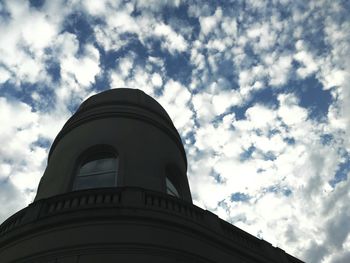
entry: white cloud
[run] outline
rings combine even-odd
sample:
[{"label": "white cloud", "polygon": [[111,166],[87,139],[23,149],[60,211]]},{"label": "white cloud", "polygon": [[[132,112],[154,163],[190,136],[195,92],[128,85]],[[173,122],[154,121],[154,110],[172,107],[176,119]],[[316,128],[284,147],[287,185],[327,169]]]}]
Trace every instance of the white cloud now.
[{"label": "white cloud", "polygon": [[27,17],[28,21],[22,21],[23,24],[22,33],[23,40],[31,47],[35,49],[39,50],[46,47],[51,44],[54,38],[58,32],[57,25],[51,22],[46,18],[44,14],[36,12],[32,12],[34,13],[28,18]]},{"label": "white cloud", "polygon": [[180,0],[165,0],[160,2],[156,0],[135,0],[135,4],[138,8],[142,8],[149,9],[153,11],[160,11],[163,7],[167,6],[172,7],[178,7],[182,1]]},{"label": "white cloud", "polygon": [[143,44],[148,45],[148,41],[155,37],[161,39],[161,47],[173,54],[177,52],[184,52],[188,49],[188,44],[185,38],[180,33],[175,31],[171,26],[160,21],[154,17],[147,15],[135,17],[130,14],[133,12],[133,6],[129,4],[120,9],[111,8],[104,14],[104,18],[107,24],[103,26],[99,25],[94,28],[94,31],[98,42],[103,46],[105,50],[117,50],[130,41],[121,36],[124,33],[134,34]]},{"label": "white cloud", "polygon": [[67,48],[63,52],[64,54],[60,57],[61,74],[64,82],[67,78],[74,77],[78,84],[84,87],[91,85],[94,81],[96,76],[100,71],[99,64],[99,54],[98,50],[91,45],[86,45],[84,49],[84,55],[77,57],[76,53],[77,51],[77,43],[74,36],[70,35],[72,36],[67,36],[67,41],[71,43],[67,44]]},{"label": "white cloud", "polygon": [[162,86],[163,82],[160,74],[156,73],[153,73],[152,76],[151,80],[153,85],[156,87],[158,87]]},{"label": "white cloud", "polygon": [[43,10],[45,12],[40,12],[35,9],[29,7],[29,2],[24,3],[20,1],[6,1],[5,6],[10,15],[11,19],[5,19],[0,21],[0,34],[2,37],[0,44],[0,64],[5,65],[10,77],[13,73],[14,78],[10,80],[18,85],[22,82],[34,83],[40,81],[46,81],[47,77],[45,65],[45,61],[47,58],[44,49],[51,45],[55,41],[55,37],[58,35],[63,17],[59,17],[58,14],[63,15],[66,9],[62,8],[53,11],[51,7],[55,4],[47,4]]},{"label": "white cloud", "polygon": [[5,69],[1,67],[0,68],[0,84],[6,82],[10,77],[11,76],[9,72]]},{"label": "white cloud", "polygon": [[[38,181],[42,174],[43,166],[46,155],[46,150],[34,144],[39,138],[40,132],[39,121],[39,117],[37,113],[33,112],[27,104],[15,101],[10,101],[3,97],[0,97],[0,112],[2,113],[0,117],[0,122],[7,125],[2,125],[0,132],[0,139],[2,143],[2,146],[0,150],[0,161],[1,173],[0,177],[2,182],[7,181],[7,185],[12,189],[11,191],[24,191],[27,189],[35,190],[37,186]],[[27,201],[28,202],[32,201],[32,196],[31,195]],[[8,198],[0,193],[1,198]],[[24,197],[26,196],[23,192],[21,195]]]},{"label": "white cloud", "polygon": [[120,62],[119,63],[119,70],[122,76],[123,77],[125,78],[129,76],[133,66],[133,62],[134,62],[132,57],[130,56],[128,57],[122,58]]},{"label": "white cloud", "polygon": [[158,58],[153,57],[149,57],[147,61],[146,65],[140,65],[137,63],[136,54],[131,53],[120,59],[119,58],[117,67],[109,72],[111,83],[111,88],[118,88],[123,87],[140,89],[144,91],[153,97],[155,93],[155,89],[159,89],[163,84],[163,76],[164,66],[162,60]]},{"label": "white cloud", "polygon": [[85,0],[81,2],[83,6],[89,14],[96,16],[104,15],[110,7],[111,8],[116,8],[120,5],[120,1],[101,0],[97,1],[91,0]]},{"label": "white cloud", "polygon": [[183,36],[175,32],[170,26],[163,24],[157,24],[154,29],[154,34],[159,37],[164,38],[164,41],[161,43],[162,47],[168,50],[172,53],[176,51],[181,52],[183,52],[187,50],[188,45],[186,41]]},{"label": "white cloud", "polygon": [[[225,91],[209,93],[202,92],[194,95],[192,101],[195,110],[197,115],[198,121],[201,123],[207,122],[213,120],[217,116],[226,112],[230,107],[235,106],[240,104],[242,100],[240,95],[238,92],[230,90],[231,91]],[[216,86],[215,82],[213,86]]]},{"label": "white cloud", "polygon": [[328,89],[333,87],[338,86],[345,84],[345,79],[347,75],[347,73],[345,70],[341,70],[332,68],[327,72],[328,74],[322,77],[324,77],[323,83],[325,89]]},{"label": "white cloud", "polygon": [[296,103],[296,99],[293,95],[289,94],[283,94],[285,95],[281,95],[278,97],[280,104],[281,104],[279,109],[278,110],[278,114],[282,119],[288,126],[297,124],[304,123],[308,115],[307,111],[305,108],[299,107]]},{"label": "white cloud", "polygon": [[200,17],[199,20],[201,28],[201,32],[205,35],[206,35],[212,31],[216,26],[219,22],[222,16],[222,12],[221,8],[218,8],[212,16]]},{"label": "white cloud", "polygon": [[314,60],[311,54],[304,50],[300,50],[302,51],[298,51],[294,56],[294,59],[298,61],[302,66],[297,69],[297,74],[302,78],[304,78],[315,72],[318,68],[317,64]]},{"label": "white cloud", "polygon": [[289,77],[289,73],[291,69],[292,65],[291,64],[292,60],[291,56],[285,55],[286,56],[280,55],[278,59],[271,64],[267,65],[269,69],[269,73],[270,79],[269,81],[270,85],[275,86],[285,85]]},{"label": "white cloud", "polygon": [[198,46],[196,46],[201,44],[199,42],[195,42],[194,45],[196,48],[191,49],[191,63],[193,63],[196,67],[197,70],[201,70],[204,69],[205,65],[205,58],[203,54],[198,50]]},{"label": "white cloud", "polygon": [[277,28],[272,29],[269,23],[265,23],[261,24],[257,23],[259,24],[252,25],[247,31],[247,35],[250,40],[253,41],[253,45],[258,51],[262,51],[270,48],[276,43],[276,39],[277,37],[275,31],[273,31]]},{"label": "white cloud", "polygon": [[2,204],[2,208],[0,211],[0,222],[2,222],[8,218],[8,217],[16,212],[20,209],[23,208],[23,204],[27,201],[23,198],[23,193],[18,190],[13,184],[10,180],[0,180],[1,193],[0,196],[0,201]]},{"label": "white cloud", "polygon": [[273,125],[275,120],[276,122],[276,112],[272,109],[270,109],[262,105],[256,105],[252,107],[251,107],[246,110],[246,115],[249,121],[253,123],[254,126],[251,128],[263,128],[263,129],[267,127],[267,126],[271,127],[272,123]]},{"label": "white cloud", "polygon": [[237,34],[237,23],[235,19],[229,17],[225,17],[224,19],[223,17],[223,21],[221,25],[221,26],[226,35],[231,36],[229,37],[235,38]]},{"label": "white cloud", "polygon": [[193,112],[187,107],[191,97],[191,93],[180,83],[170,79],[164,86],[163,94],[158,98],[158,100],[168,113],[173,121],[176,127],[183,136],[187,133],[192,130],[193,126]]}]

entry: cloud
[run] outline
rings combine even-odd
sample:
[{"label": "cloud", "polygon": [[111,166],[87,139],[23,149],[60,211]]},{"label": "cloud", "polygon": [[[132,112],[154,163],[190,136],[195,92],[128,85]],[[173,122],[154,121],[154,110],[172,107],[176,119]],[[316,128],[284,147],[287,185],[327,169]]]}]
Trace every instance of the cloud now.
[{"label": "cloud", "polygon": [[[33,191],[36,189],[38,181],[41,176],[42,171],[44,167],[44,162],[47,152],[45,149],[35,144],[39,138],[41,133],[39,125],[39,118],[38,114],[32,111],[30,106],[20,102],[10,101],[3,97],[0,97],[0,109],[1,113],[0,122],[7,125],[2,125],[0,135],[0,139],[2,142],[2,146],[0,150],[0,164],[1,170],[0,179],[5,186],[10,187],[7,193],[1,194],[2,198],[11,198],[5,195],[9,195],[17,191],[22,198],[18,197],[17,200],[23,200],[25,196],[24,191],[28,190]],[[32,201],[33,193],[28,197],[27,202]],[[17,209],[21,204],[16,205]]]},{"label": "cloud", "polygon": [[303,123],[306,121],[308,114],[306,109],[301,107],[297,105],[297,100],[293,95],[289,94],[283,94],[278,97],[281,106],[280,106],[278,110],[278,114],[281,118],[283,122],[285,122],[288,126]]},{"label": "cloud", "polygon": [[[29,7],[29,2],[23,3],[20,1],[6,1],[4,7],[9,14],[10,19],[5,19],[0,21],[0,33],[3,39],[0,44],[0,48],[1,64],[5,66],[8,72],[16,76],[15,80],[9,79],[15,83],[28,82],[32,83],[46,79],[45,61],[47,58],[46,48],[51,45],[60,29],[62,18],[61,16],[58,20],[57,11],[52,10],[53,4],[48,4],[44,12],[40,12],[35,9]],[[60,14],[65,13],[62,7]]]},{"label": "cloud", "polygon": [[202,31],[203,35],[206,35],[212,31],[216,26],[218,22],[221,18],[222,14],[222,12],[221,8],[218,8],[212,16],[200,17],[199,20],[201,28],[201,33]]},{"label": "cloud", "polygon": [[163,82],[161,75],[157,73],[153,73],[155,74],[152,74],[152,79],[151,77],[152,84],[156,87],[158,87],[162,86]]},{"label": "cloud", "polygon": [[88,0],[84,0],[86,1],[82,1],[82,5],[85,10],[90,14],[94,16],[102,16],[107,12],[109,8],[113,7],[115,8],[119,6],[120,5],[120,1],[100,0],[101,1]]},{"label": "cloud", "polygon": [[163,8],[167,6],[170,7],[178,7],[181,3],[183,1],[179,0],[167,0],[160,2],[156,0],[135,0],[134,2],[136,7],[142,9],[149,9],[153,11],[159,11]]},{"label": "cloud", "polygon": [[[38,181],[44,170],[48,146],[64,123],[83,99],[104,89],[124,87],[139,88],[158,100],[171,116],[184,142],[189,161],[188,174],[195,203],[218,214],[223,218],[251,233],[276,245],[308,262],[346,262],[349,257],[348,191],[349,183],[347,162],[350,150],[349,132],[350,128],[350,62],[350,24],[348,18],[349,7],[345,3],[324,0],[309,2],[274,1],[268,4],[263,1],[236,2],[234,7],[225,3],[166,1],[131,1],[127,3],[107,0],[95,1],[47,1],[38,7],[31,6],[30,2],[12,1],[1,2],[0,33],[2,37],[0,43],[0,121],[5,124],[0,127],[0,165],[0,200],[7,206],[0,215],[0,221],[33,199]],[[317,81],[320,90],[330,96],[329,105],[324,105],[311,89]],[[315,109],[324,109],[319,119],[311,117]],[[244,196],[245,200],[231,197]]]},{"label": "cloud", "polygon": [[158,100],[168,113],[177,128],[182,136],[191,131],[193,126],[193,114],[192,110],[188,108],[188,106],[191,97],[191,93],[180,83],[170,79],[166,84],[165,82],[164,89],[162,95],[158,99]]},{"label": "cloud", "polygon": [[297,74],[302,78],[304,78],[315,72],[317,69],[317,65],[314,61],[313,57],[307,52],[303,50],[300,51],[294,55],[294,59],[300,63],[301,63],[302,66],[297,69]]},{"label": "cloud", "polygon": [[[86,45],[84,49],[84,55],[76,56],[77,49],[76,48],[76,43],[70,43],[66,50],[65,50],[60,59],[61,72],[61,76],[64,81],[69,81],[68,78],[74,77],[75,81],[81,86],[85,87],[91,85],[94,81],[96,76],[100,72],[99,63],[99,53],[97,49],[91,45]],[[67,36],[67,41],[75,42],[74,36]]]},{"label": "cloud", "polygon": [[10,71],[5,70],[7,69],[1,68],[0,69],[0,84],[1,84],[7,81],[8,79],[9,81],[10,76],[11,76],[9,72]]},{"label": "cloud", "polygon": [[0,201],[1,201],[3,205],[2,204],[3,209],[1,209],[0,214],[0,222],[2,222],[7,219],[9,215],[13,214],[22,208],[24,202],[26,202],[23,197],[24,195],[8,180],[0,179],[0,186],[2,190],[2,194],[0,196]]},{"label": "cloud", "polygon": [[164,24],[160,24],[155,26],[154,31],[155,36],[159,37],[164,39],[161,44],[164,49],[169,50],[170,53],[173,53],[177,51],[179,52],[183,52],[187,50],[188,45],[185,39],[179,34],[175,32],[174,31],[170,26]]}]

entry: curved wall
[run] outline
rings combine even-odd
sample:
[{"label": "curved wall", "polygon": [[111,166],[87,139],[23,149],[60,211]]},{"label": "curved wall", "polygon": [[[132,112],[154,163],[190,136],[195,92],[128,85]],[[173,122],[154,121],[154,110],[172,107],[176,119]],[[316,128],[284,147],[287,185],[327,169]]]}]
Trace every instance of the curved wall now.
[{"label": "curved wall", "polygon": [[[192,203],[190,191],[186,174],[187,162],[183,146],[179,135],[163,108],[150,97],[139,91],[122,89],[122,94],[117,90],[96,95],[87,100],[67,122],[56,138],[50,151],[48,165],[41,180],[35,200],[38,200],[72,191],[72,185],[79,163],[81,156],[94,147],[113,149],[118,155],[118,166],[117,187],[132,186],[162,192],[166,191],[165,179],[167,167],[176,167],[172,175],[179,190],[182,199]],[[139,105],[132,101],[138,99],[144,102]],[[120,95],[126,96],[120,99]]]}]

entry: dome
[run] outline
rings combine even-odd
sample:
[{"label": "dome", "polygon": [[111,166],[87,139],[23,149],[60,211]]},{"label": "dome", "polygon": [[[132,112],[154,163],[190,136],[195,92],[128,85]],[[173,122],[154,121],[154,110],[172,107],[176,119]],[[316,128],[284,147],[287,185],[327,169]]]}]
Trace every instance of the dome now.
[{"label": "dome", "polygon": [[98,94],[94,95],[90,97],[81,104],[77,111],[77,113],[96,107],[110,105],[125,105],[129,106],[142,108],[152,112],[158,115],[166,120],[172,124],[171,118],[169,116],[162,106],[155,100],[151,97],[146,94],[142,91],[138,89],[122,88],[112,89],[104,91]]},{"label": "dome", "polygon": [[95,111],[105,111],[106,108],[114,108],[114,113],[117,106],[119,109],[119,113],[127,113],[140,116],[143,115],[147,117],[148,121],[157,122],[157,124],[168,130],[169,135],[173,137],[181,151],[184,159],[187,165],[187,160],[182,141],[171,119],[163,107],[154,99],[139,89],[123,88],[119,88],[117,89],[110,89],[94,95],[85,100],[80,106],[74,115],[69,119],[55,139],[49,153],[49,159],[56,145],[62,136],[71,129],[85,117],[83,116]]}]

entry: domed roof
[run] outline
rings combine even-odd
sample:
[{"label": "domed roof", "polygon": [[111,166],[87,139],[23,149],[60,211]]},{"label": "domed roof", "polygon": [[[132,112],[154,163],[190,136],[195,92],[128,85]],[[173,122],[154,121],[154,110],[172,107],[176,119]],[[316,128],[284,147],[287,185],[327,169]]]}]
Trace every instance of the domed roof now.
[{"label": "domed roof", "polygon": [[49,161],[53,151],[57,144],[64,135],[76,127],[86,122],[96,119],[107,118],[113,116],[123,116],[126,118],[135,118],[149,123],[159,128],[170,136],[178,146],[187,165],[187,161],[185,151],[180,136],[171,119],[163,107],[154,99],[140,90],[127,88],[119,88],[104,91],[90,97],[83,102],[78,109],[65,124],[55,139],[51,147],[49,154]]},{"label": "domed roof", "polygon": [[107,90],[97,94],[90,97],[81,104],[77,111],[77,113],[96,107],[107,105],[127,105],[134,106],[148,110],[158,115],[167,121],[169,121],[172,123],[171,119],[163,107],[154,99],[142,91],[138,89],[122,88],[113,89]]}]

